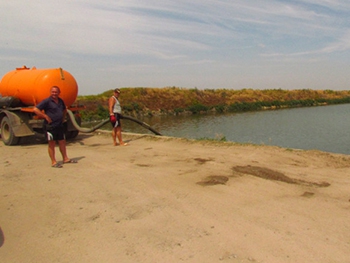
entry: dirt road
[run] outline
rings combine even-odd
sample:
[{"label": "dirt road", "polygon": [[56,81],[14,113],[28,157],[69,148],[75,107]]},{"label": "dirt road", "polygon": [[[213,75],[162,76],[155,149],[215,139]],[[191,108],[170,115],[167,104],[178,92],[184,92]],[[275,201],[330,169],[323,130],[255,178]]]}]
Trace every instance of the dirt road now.
[{"label": "dirt road", "polygon": [[69,157],[79,160],[79,164],[65,164],[62,169],[51,168],[46,144],[31,144],[7,147],[0,143],[0,259],[1,263],[24,262],[46,263],[63,262],[120,262],[127,263],[143,262],[147,263],[162,262],[252,262],[281,263],[286,262],[345,263],[350,261],[350,156],[313,151],[294,150],[267,146],[243,145],[221,142],[190,141],[172,138],[124,134],[128,146],[113,146],[110,135],[96,133],[81,136],[67,146]]}]

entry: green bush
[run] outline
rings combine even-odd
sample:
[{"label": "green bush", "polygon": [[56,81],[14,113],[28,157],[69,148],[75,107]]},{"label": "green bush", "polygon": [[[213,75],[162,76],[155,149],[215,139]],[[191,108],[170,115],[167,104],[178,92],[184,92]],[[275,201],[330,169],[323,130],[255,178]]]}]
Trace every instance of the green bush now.
[{"label": "green bush", "polygon": [[188,107],[187,110],[191,111],[194,115],[195,114],[202,112],[205,112],[209,110],[209,107],[205,106],[206,105],[200,104],[199,103]]},{"label": "green bush", "polygon": [[176,115],[180,113],[184,112],[184,109],[180,108],[176,108],[175,107],[174,112]]},{"label": "green bush", "polygon": [[221,104],[219,105],[214,106],[215,109],[217,113],[224,113],[226,109],[225,105]]}]

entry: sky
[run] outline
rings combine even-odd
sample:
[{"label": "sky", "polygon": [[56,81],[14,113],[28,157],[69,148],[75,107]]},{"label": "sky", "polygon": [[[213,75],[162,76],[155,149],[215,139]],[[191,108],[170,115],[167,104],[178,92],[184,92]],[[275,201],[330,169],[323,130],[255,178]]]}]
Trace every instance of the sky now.
[{"label": "sky", "polygon": [[0,0],[0,78],[8,72],[24,65],[40,69],[55,68],[62,68],[74,75],[79,87],[79,95],[96,95],[115,88],[130,87],[173,87],[206,89],[279,89],[348,90],[350,81],[350,0],[198,0],[59,0]]}]

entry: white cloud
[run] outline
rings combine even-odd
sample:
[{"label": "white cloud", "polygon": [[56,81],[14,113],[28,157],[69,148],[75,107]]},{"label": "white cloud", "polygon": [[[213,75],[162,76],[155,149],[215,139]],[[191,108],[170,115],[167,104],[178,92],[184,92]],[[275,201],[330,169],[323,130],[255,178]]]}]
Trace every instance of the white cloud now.
[{"label": "white cloud", "polygon": [[[190,86],[202,86],[186,75],[193,70],[195,75],[205,71],[206,79],[211,78],[213,84],[217,78],[222,84],[225,79],[231,79],[228,69],[255,64],[270,65],[272,60],[305,64],[305,59],[316,64],[322,55],[322,61],[327,61],[327,57],[340,52],[346,52],[350,49],[349,41],[348,18],[350,14],[350,1],[306,0],[291,1],[263,0],[219,0],[215,1],[203,0],[186,1],[182,0],[166,0],[162,1],[148,0],[127,0],[123,1],[99,0],[35,0],[31,1],[15,0],[0,2],[0,33],[2,37],[0,44],[0,73],[4,74],[15,65],[20,66],[25,63],[48,66],[70,66],[82,75],[84,84],[92,89],[93,81],[89,81],[91,74],[82,71],[90,72],[92,66],[101,69],[110,69],[105,72],[127,71],[139,85],[147,85],[149,78],[139,78],[145,72],[167,71],[173,79],[171,85],[177,82],[186,83]],[[165,76],[159,76],[159,84],[170,80]],[[111,78],[118,77],[131,84],[124,76],[110,75]],[[206,65],[211,65],[215,74],[209,73]],[[100,82],[106,82],[106,74]]]}]

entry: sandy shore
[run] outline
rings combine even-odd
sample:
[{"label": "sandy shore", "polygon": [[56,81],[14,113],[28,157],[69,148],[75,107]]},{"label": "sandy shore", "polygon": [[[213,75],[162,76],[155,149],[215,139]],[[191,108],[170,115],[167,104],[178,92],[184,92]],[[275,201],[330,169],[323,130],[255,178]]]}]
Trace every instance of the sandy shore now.
[{"label": "sandy shore", "polygon": [[129,134],[123,135],[129,146],[112,146],[110,135],[96,133],[81,135],[67,146],[69,157],[79,160],[79,164],[67,164],[61,169],[51,168],[46,144],[32,144],[8,147],[0,143],[1,168],[0,179],[0,262],[5,263],[21,262],[49,263],[58,262],[116,262],[127,263],[143,262],[147,263],[164,262],[252,262],[281,263],[314,262],[345,263],[350,261],[350,156],[313,151],[294,150],[275,147],[199,141],[195,142],[180,139]]}]

